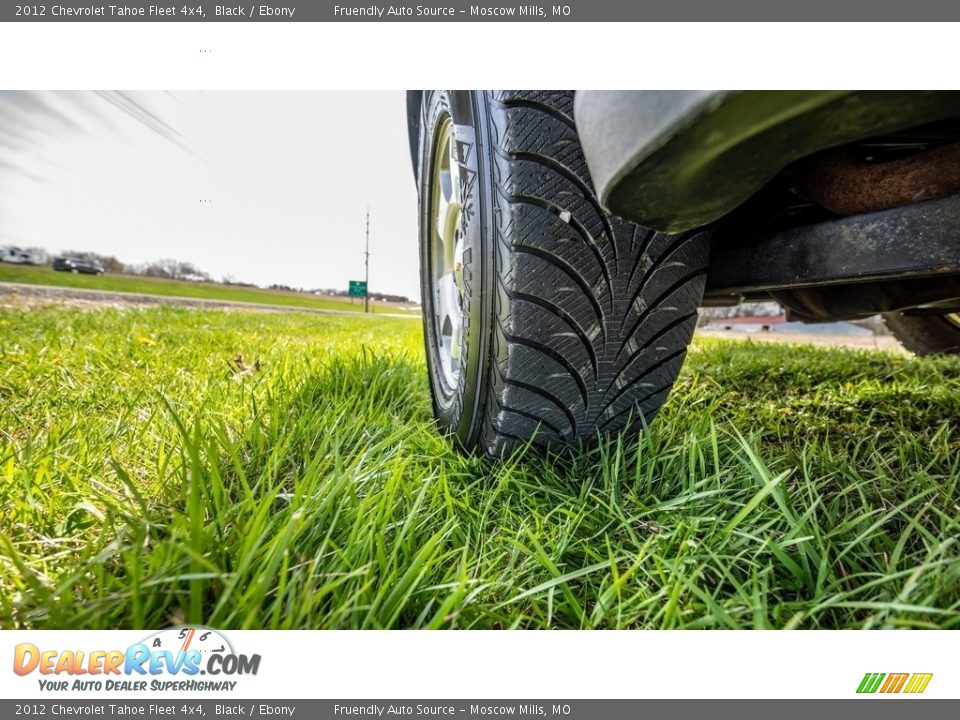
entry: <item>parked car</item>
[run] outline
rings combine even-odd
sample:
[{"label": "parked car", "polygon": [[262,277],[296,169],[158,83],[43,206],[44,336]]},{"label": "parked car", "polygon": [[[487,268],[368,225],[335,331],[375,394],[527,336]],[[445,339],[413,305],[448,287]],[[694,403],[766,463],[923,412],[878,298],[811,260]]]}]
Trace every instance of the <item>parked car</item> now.
[{"label": "parked car", "polygon": [[58,271],[87,274],[100,275],[105,272],[104,268],[97,262],[89,259],[73,257],[56,257],[53,262],[53,270]]},{"label": "parked car", "polygon": [[465,448],[496,456],[523,444],[588,443],[601,434],[651,421],[667,397],[681,367],[701,307],[776,300],[792,321],[829,322],[881,314],[904,346],[921,355],[960,351],[960,92],[863,92],[841,91],[733,92],[412,91],[408,95],[409,141],[419,194],[420,244],[425,336],[434,414]]}]

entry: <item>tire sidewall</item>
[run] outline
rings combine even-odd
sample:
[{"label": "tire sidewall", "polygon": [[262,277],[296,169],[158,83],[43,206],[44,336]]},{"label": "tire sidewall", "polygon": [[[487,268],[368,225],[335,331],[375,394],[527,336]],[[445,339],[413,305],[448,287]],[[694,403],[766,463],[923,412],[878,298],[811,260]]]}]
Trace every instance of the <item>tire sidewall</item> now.
[{"label": "tire sidewall", "polygon": [[[435,91],[424,93],[421,109],[418,164],[419,230],[423,324],[427,364],[434,414],[441,428],[450,433],[466,448],[473,446],[479,431],[488,365],[492,294],[488,286],[492,273],[492,247],[486,231],[490,224],[487,214],[492,206],[488,181],[489,166],[485,159],[484,124],[477,121],[480,113],[485,111],[483,94],[464,91]],[[459,380],[457,388],[449,387],[439,366],[439,343],[434,315],[433,258],[431,254],[433,157],[440,127],[448,115],[452,121],[461,181],[464,291],[463,298],[464,319]]]}]

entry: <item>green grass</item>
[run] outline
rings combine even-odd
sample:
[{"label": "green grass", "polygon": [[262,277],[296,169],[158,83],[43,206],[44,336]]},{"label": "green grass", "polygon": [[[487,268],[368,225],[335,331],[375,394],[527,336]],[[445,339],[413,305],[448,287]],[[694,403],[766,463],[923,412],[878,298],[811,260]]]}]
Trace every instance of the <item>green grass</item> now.
[{"label": "green grass", "polygon": [[[651,430],[608,441],[592,452],[543,458],[528,452],[494,464],[457,455],[431,426],[418,323],[402,320],[161,309],[83,311],[51,308],[0,311],[0,627],[155,628],[186,620],[224,628],[960,628],[960,363],[958,359],[922,360],[889,354],[699,340],[670,400]],[[238,353],[263,360],[261,371],[238,377],[227,364]]]},{"label": "green grass", "polygon": [[[97,276],[54,271],[48,267],[42,267],[0,263],[0,282],[6,282],[154,295],[164,297],[180,297],[231,302],[244,302],[312,309],[363,312],[362,300],[358,299],[353,302],[346,298],[319,297],[300,293],[210,283],[192,282],[130,275],[108,274]],[[381,312],[406,314],[410,312],[399,307],[372,302],[370,308],[372,312]]]}]

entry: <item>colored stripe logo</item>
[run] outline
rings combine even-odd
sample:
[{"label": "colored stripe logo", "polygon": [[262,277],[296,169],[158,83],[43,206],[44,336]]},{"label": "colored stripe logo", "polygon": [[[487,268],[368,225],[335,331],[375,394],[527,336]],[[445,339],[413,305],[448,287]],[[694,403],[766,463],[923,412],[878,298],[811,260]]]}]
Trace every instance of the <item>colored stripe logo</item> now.
[{"label": "colored stripe logo", "polygon": [[871,673],[867,672],[864,676],[856,692],[860,694],[871,694],[875,693],[890,694],[899,693],[916,694],[923,693],[933,677],[933,673]]}]

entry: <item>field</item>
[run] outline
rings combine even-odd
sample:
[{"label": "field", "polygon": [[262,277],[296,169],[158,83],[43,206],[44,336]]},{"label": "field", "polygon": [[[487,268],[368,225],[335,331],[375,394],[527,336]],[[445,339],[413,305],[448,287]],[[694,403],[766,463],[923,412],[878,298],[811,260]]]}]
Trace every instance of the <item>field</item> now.
[{"label": "field", "polygon": [[236,312],[171,308],[80,310],[45,307],[0,310],[0,628],[157,628],[184,621],[233,628],[960,628],[960,363],[957,359],[919,360],[901,354],[700,340],[689,357],[676,390],[652,429],[604,442],[596,450],[542,457],[526,452],[496,463],[459,456],[432,428],[418,322],[400,319]]},{"label": "field", "polygon": [[[346,298],[315,296],[300,293],[268,290],[259,288],[184,281],[128,275],[106,274],[100,276],[55,272],[51,268],[0,263],[0,282],[20,283],[87,290],[134,293],[170,298],[176,297],[223,302],[244,302],[319,310],[352,311],[363,312],[363,305],[360,299],[352,303]],[[372,301],[370,308],[372,312],[406,312],[396,306]]]}]

